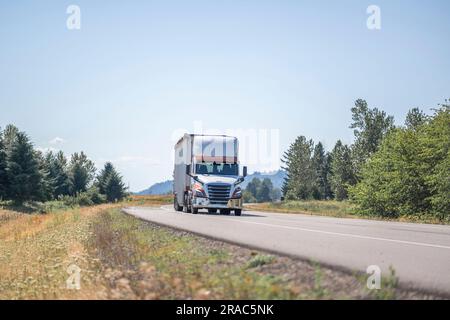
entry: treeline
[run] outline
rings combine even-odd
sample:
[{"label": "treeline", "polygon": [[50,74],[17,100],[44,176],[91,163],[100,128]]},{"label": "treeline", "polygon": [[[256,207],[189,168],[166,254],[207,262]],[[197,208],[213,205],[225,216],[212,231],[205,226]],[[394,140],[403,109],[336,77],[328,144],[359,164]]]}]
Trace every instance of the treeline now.
[{"label": "treeline", "polygon": [[277,188],[274,187],[272,181],[268,178],[264,178],[262,181],[258,178],[253,178],[248,184],[244,191],[243,195],[244,201],[248,203],[265,202],[269,202],[281,199],[281,191]]},{"label": "treeline", "polygon": [[44,153],[34,148],[27,134],[12,125],[8,125],[4,130],[0,130],[0,200],[9,200],[19,204],[29,201],[35,201],[44,202],[54,200],[61,200],[73,204],[87,205],[118,201],[124,198],[128,193],[120,175],[111,163],[106,163],[103,169],[98,174],[94,164],[83,152],[72,154],[69,161],[62,151]]},{"label": "treeline", "polygon": [[354,131],[354,144],[347,145],[338,140],[331,152],[326,152],[320,142],[316,143],[300,135],[290,146],[283,156],[284,169],[287,174],[282,190],[284,198],[290,200],[321,199],[352,200],[357,206],[359,212],[370,215],[378,215],[388,217],[396,217],[400,215],[410,215],[431,214],[441,219],[448,219],[450,211],[450,106],[447,100],[436,108],[433,115],[428,116],[418,108],[409,110],[404,126],[395,126],[393,117],[376,108],[369,108],[366,101],[359,99],[351,110],[353,120],[350,126]]}]

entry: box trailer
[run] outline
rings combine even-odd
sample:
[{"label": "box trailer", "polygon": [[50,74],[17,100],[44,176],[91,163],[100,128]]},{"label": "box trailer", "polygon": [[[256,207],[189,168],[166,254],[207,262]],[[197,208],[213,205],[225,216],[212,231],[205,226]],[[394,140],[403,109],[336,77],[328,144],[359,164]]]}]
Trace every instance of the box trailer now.
[{"label": "box trailer", "polygon": [[235,215],[241,215],[242,209],[242,191],[240,186],[247,174],[247,169],[244,165],[241,176],[238,155],[238,138],[222,135],[208,135],[186,134],[175,144],[174,167],[174,181],[173,190],[175,210],[197,214],[199,209],[207,209],[210,214],[218,211],[222,214],[228,215],[233,211]]}]

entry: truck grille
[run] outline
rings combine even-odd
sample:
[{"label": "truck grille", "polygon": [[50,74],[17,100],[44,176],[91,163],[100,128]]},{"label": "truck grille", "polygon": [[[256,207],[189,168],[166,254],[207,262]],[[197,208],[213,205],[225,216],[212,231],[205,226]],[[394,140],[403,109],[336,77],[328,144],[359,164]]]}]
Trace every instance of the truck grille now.
[{"label": "truck grille", "polygon": [[230,194],[231,186],[227,184],[209,184],[207,188],[208,188],[209,199],[211,204],[227,205],[225,204],[227,204],[230,197]]}]

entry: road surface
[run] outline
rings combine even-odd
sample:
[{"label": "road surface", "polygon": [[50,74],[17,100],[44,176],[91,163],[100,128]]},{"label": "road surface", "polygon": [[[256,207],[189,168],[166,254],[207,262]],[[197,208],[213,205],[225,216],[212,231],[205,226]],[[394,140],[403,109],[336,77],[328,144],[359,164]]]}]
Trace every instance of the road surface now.
[{"label": "road surface", "polygon": [[248,211],[243,212],[241,217],[233,216],[212,215],[200,212],[198,215],[175,212],[171,206],[163,206],[159,208],[128,208],[123,211],[134,216],[159,224],[250,247],[316,261],[326,265],[354,271],[366,272],[368,266],[375,265],[380,267],[383,275],[389,275],[389,265],[394,268],[402,286],[450,295],[450,226],[420,224],[326,217],[297,214],[288,214]]}]

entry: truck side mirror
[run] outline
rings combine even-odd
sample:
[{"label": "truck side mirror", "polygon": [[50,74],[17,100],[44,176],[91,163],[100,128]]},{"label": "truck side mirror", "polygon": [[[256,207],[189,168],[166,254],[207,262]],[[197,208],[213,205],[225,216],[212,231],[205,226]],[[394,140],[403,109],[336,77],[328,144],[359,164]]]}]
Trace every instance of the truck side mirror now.
[{"label": "truck side mirror", "polygon": [[190,175],[191,173],[191,165],[189,164],[187,165],[186,166],[186,175]]},{"label": "truck side mirror", "polygon": [[246,177],[247,175],[247,166],[244,166],[243,169],[243,177]]}]

